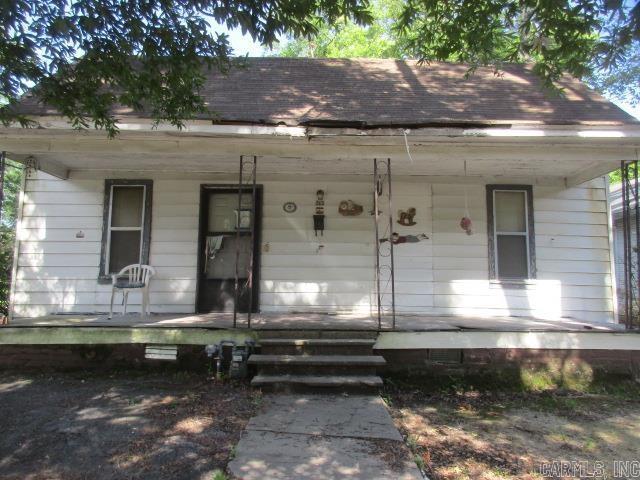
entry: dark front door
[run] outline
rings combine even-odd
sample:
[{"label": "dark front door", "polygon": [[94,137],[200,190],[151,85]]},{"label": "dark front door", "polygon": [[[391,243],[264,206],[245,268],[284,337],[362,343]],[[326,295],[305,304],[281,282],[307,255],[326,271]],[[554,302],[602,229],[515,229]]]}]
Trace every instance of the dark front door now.
[{"label": "dark front door", "polygon": [[[249,308],[249,299],[252,294],[252,312],[258,312],[259,286],[259,267],[261,212],[261,188],[257,188],[255,199],[249,189],[243,191],[242,203],[238,209],[239,196],[237,187],[225,187],[203,186],[201,193],[197,306],[198,312],[211,312],[215,311],[230,312],[234,311],[235,295],[236,263],[237,257],[239,290],[238,312],[247,312]],[[253,250],[253,289],[248,288],[251,254]],[[251,214],[252,206],[256,216],[252,246],[251,223]]]}]

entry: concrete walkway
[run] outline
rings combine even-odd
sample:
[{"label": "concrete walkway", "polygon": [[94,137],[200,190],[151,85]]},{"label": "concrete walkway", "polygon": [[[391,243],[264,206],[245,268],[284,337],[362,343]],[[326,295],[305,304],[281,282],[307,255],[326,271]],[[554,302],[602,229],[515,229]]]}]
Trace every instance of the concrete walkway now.
[{"label": "concrete walkway", "polygon": [[236,448],[235,458],[229,465],[229,471],[233,476],[243,480],[328,479],[382,479],[421,480],[422,476],[412,459],[410,453],[379,396],[365,395],[344,396],[338,395],[269,395],[264,397],[264,407],[261,413],[251,419]]}]

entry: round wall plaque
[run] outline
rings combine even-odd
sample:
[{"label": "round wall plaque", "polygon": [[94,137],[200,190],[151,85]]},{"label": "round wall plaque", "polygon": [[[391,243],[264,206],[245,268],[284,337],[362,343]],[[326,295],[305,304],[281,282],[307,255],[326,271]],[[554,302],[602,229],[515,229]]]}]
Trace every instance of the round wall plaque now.
[{"label": "round wall plaque", "polygon": [[297,209],[297,205],[293,202],[285,202],[283,206],[283,210],[287,213],[294,213]]}]

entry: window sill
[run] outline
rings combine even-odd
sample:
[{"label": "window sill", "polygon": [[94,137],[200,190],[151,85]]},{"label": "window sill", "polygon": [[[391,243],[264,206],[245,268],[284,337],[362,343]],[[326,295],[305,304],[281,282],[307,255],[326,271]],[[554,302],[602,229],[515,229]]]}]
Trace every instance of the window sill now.
[{"label": "window sill", "polygon": [[505,279],[491,279],[489,283],[490,283],[490,288],[523,289],[531,288],[536,286],[536,279],[524,279],[520,280],[516,279],[511,280]]}]

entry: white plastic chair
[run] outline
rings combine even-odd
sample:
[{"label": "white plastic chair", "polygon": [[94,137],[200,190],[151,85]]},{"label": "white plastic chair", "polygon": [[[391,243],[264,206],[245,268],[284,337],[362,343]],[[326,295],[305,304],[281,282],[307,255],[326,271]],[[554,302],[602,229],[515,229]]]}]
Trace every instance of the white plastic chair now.
[{"label": "white plastic chair", "polygon": [[111,297],[109,319],[113,317],[113,306],[115,295],[117,290],[121,291],[123,295],[123,314],[127,313],[128,296],[131,291],[139,291],[142,293],[141,318],[146,314],[150,314],[149,295],[149,286],[151,277],[156,273],[154,268],[148,265],[136,264],[125,266],[119,273],[112,275],[112,292]]}]

